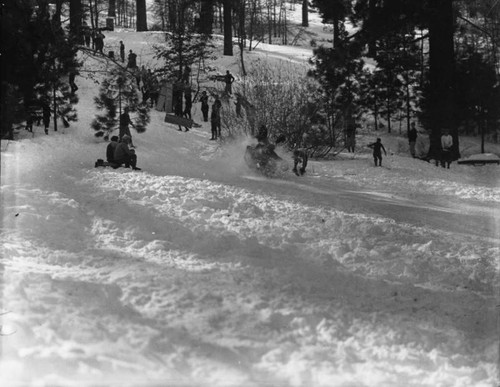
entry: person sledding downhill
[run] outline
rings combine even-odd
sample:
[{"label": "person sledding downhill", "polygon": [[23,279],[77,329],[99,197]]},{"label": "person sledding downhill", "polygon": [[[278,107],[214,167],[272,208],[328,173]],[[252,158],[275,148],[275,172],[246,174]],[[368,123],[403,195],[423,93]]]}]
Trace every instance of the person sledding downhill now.
[{"label": "person sledding downhill", "polygon": [[[287,164],[276,154],[275,149],[276,145],[269,142],[267,126],[263,125],[259,129],[258,133],[256,136],[258,143],[254,145],[247,146],[244,157],[247,164],[250,168],[258,171],[267,176],[274,176],[279,170],[284,171],[287,169]],[[276,143],[282,142],[284,138],[279,138]]]}]

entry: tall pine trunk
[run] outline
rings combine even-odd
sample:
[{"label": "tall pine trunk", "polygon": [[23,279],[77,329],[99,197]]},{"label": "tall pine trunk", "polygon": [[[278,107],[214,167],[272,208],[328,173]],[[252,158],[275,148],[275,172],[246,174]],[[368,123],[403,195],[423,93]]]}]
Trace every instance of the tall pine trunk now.
[{"label": "tall pine trunk", "polygon": [[223,54],[229,56],[233,56],[232,32],[232,0],[224,0],[224,8],[223,12],[224,26],[224,50]]},{"label": "tall pine trunk", "polygon": [[140,32],[143,31],[147,31],[147,21],[146,4],[146,0],[136,0],[136,31]]},{"label": "tall pine trunk", "polygon": [[200,33],[206,35],[212,35],[213,21],[214,20],[213,16],[213,12],[214,0],[201,0],[200,21]]},{"label": "tall pine trunk", "polygon": [[432,6],[429,25],[429,90],[430,124],[431,129],[430,142],[429,157],[434,158],[439,157],[440,151],[440,137],[443,129],[449,130],[453,138],[453,146],[452,151],[454,159],[459,158],[458,145],[458,131],[454,119],[455,114],[454,83],[455,64],[454,55],[454,17],[452,4],[453,0],[436,0],[431,2]]},{"label": "tall pine trunk", "polygon": [[75,38],[78,43],[83,43],[83,38],[81,34],[82,20],[82,5],[81,0],[70,0],[70,35]]},{"label": "tall pine trunk", "polygon": [[310,0],[303,0],[302,5],[302,25],[303,27],[307,27],[309,26],[308,19],[308,1]]},{"label": "tall pine trunk", "polygon": [[109,0],[108,7],[108,17],[116,17],[116,0]]}]

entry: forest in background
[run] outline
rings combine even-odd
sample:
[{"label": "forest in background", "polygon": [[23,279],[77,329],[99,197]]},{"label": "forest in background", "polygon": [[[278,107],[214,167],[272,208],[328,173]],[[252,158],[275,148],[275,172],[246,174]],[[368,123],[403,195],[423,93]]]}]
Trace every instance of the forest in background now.
[{"label": "forest in background", "polygon": [[[429,132],[431,140],[430,156],[439,150],[439,138],[443,130],[449,130],[455,139],[454,157],[459,158],[459,134],[479,135],[488,140],[498,142],[500,119],[499,69],[500,1],[432,0],[417,2],[409,0],[321,0],[289,2],[274,0],[154,0],[148,3],[144,0],[22,0],[2,4],[2,39],[4,43],[2,61],[2,138],[13,138],[13,126],[26,120],[30,105],[36,103],[51,106],[55,126],[60,115],[72,121],[78,118],[70,112],[77,101],[61,80],[77,67],[76,54],[82,47],[82,28],[86,23],[92,30],[120,27],[146,31],[150,30],[165,31],[166,42],[172,43],[165,58],[178,62],[174,69],[192,65],[203,55],[240,55],[242,72],[246,73],[244,54],[262,43],[294,45],[307,31],[309,12],[319,12],[332,37],[327,41],[309,41],[313,49],[312,70],[303,77],[281,75],[280,81],[259,90],[260,96],[286,96],[272,104],[274,121],[270,123],[272,136],[286,135],[290,145],[304,141],[320,155],[342,146],[344,138],[359,127],[360,117],[369,117],[373,130],[394,130],[395,122],[403,123],[407,130],[411,121],[418,120]],[[222,34],[224,43],[222,52],[215,52],[210,42],[214,34]],[[303,21],[297,26],[288,19],[289,12],[301,7]],[[263,70],[257,76],[256,83],[267,81],[270,75]],[[255,95],[244,96],[251,102]]]}]

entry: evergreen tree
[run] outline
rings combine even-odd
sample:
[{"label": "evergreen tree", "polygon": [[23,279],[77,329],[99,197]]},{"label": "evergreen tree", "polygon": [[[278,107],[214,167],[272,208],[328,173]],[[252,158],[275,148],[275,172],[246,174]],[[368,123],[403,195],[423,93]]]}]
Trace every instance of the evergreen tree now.
[{"label": "evergreen tree", "polygon": [[[58,17],[50,18],[48,3],[43,0],[34,1],[28,0],[2,3],[3,10],[2,21],[2,90],[6,91],[2,97],[2,132],[8,132],[12,138],[11,126],[13,122],[26,121],[30,106],[46,103],[52,107],[52,116],[58,118],[61,105],[67,106],[63,109],[67,114],[67,120],[76,119],[75,115],[70,112],[72,104],[76,103],[76,99],[66,92],[63,83],[60,79],[64,77],[70,67],[77,66],[76,59],[76,47],[73,40],[67,37],[61,27]],[[10,118],[6,120],[3,119],[4,114]],[[12,103],[16,107],[12,112]]]},{"label": "evergreen tree", "polygon": [[119,125],[119,118],[125,107],[128,107],[134,123],[134,127],[138,133],[145,132],[150,119],[149,112],[149,105],[139,102],[139,94],[135,77],[125,70],[120,67],[115,67],[109,74],[102,83],[100,89],[99,94],[94,100],[97,108],[105,113],[96,116],[91,125],[96,132],[94,136],[108,139],[110,135]]},{"label": "evergreen tree", "polygon": [[179,4],[183,7],[177,9],[177,22],[171,32],[165,33],[165,45],[159,45],[155,46],[156,54],[156,58],[164,60],[164,67],[158,72],[171,80],[177,81],[181,76],[186,66],[191,67],[194,63],[202,61],[211,55],[211,51],[214,47],[211,43],[209,35],[195,34],[195,23],[189,8],[191,3],[187,0]]}]

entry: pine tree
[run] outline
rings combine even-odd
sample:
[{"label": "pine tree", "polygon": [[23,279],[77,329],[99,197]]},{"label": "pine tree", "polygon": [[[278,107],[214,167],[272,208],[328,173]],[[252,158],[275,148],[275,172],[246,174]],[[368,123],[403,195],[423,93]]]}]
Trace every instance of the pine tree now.
[{"label": "pine tree", "polygon": [[[35,4],[29,0],[2,3],[3,18],[2,16],[2,88],[8,91],[2,98],[2,132],[9,132],[12,138],[11,123],[26,120],[29,113],[30,107],[43,104],[51,106],[52,115],[55,119],[53,128],[57,129],[57,117],[64,115],[63,123],[77,118],[71,106],[78,100],[66,92],[67,88],[61,78],[65,76],[69,68],[76,66],[76,47],[73,39],[67,37],[62,29],[57,15],[51,19],[47,2],[40,1]],[[14,111],[6,105],[15,102],[22,101],[23,107],[15,106]],[[3,115],[9,108],[8,120],[4,123]]]},{"label": "pine tree", "polygon": [[165,33],[165,45],[159,45],[155,46],[156,54],[156,58],[164,60],[165,66],[158,72],[173,80],[178,80],[186,66],[191,67],[195,62],[200,62],[209,57],[214,46],[211,44],[210,37],[206,35],[194,34],[194,25],[190,20],[186,20],[183,16],[178,19],[184,22],[178,23],[174,31]]},{"label": "pine tree", "polygon": [[90,126],[96,131],[95,136],[107,139],[114,130],[118,128],[119,122],[119,117],[122,113],[125,107],[128,107],[134,122],[134,127],[138,133],[142,133],[146,131],[147,124],[150,122],[149,109],[147,104],[139,102],[139,95],[136,80],[130,73],[120,67],[115,67],[109,74],[101,84],[99,95],[94,100],[96,105],[99,110],[104,111],[104,114],[97,115]]}]

